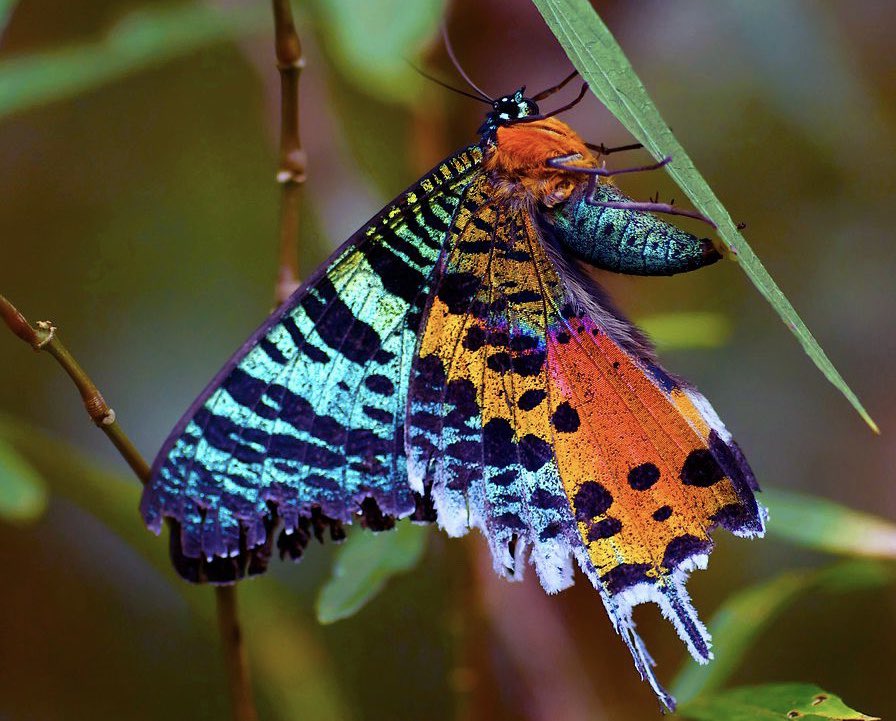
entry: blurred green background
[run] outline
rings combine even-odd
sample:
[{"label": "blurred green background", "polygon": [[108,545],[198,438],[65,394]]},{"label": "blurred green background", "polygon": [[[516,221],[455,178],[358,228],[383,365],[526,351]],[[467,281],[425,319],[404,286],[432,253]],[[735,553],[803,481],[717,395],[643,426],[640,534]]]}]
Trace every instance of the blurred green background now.
[{"label": "blurred green background", "polygon": [[[0,290],[32,320],[51,318],[148,458],[197,392],[271,308],[276,267],[279,190],[275,183],[278,87],[268,3],[221,0],[193,5],[146,2],[25,0],[0,3]],[[674,279],[604,278],[615,296],[634,317],[701,310],[732,331],[706,347],[666,351],[666,366],[697,383],[736,434],[764,486],[808,493],[887,519],[895,519],[896,315],[893,212],[896,118],[896,9],[889,2],[625,2],[595,2],[674,131],[737,221],[747,222],[745,235],[883,430],[876,438],[818,372],[733,262]],[[0,342],[0,719],[214,719],[226,717],[227,701],[208,589],[187,588],[167,566],[165,542],[144,531],[136,509],[138,486],[107,441],[87,420],[73,387],[48,356],[37,355],[4,331]],[[533,576],[516,586],[493,579],[478,534],[457,542],[433,533],[420,563],[347,621],[318,625],[314,599],[330,572],[334,549],[315,546],[299,567],[276,563],[267,577],[242,585],[240,598],[261,714],[266,719],[651,719],[658,709],[585,579],[557,597],[545,597]],[[302,269],[306,273],[391,198],[452,149],[473,140],[483,107],[419,78],[404,57],[458,84],[436,34],[442,3],[389,0],[297,0],[293,4],[307,62],[301,85],[302,139],[309,157],[302,212]],[[891,580],[896,529],[860,517],[838,545],[839,506],[821,508],[812,548],[787,542],[807,524],[799,501],[781,509],[779,532],[753,544],[721,536],[708,572],[697,574],[689,587],[704,618],[742,588],[788,579],[799,592],[775,614],[751,600],[738,628],[764,629],[732,666],[728,685],[782,681],[816,682],[871,715],[896,717],[896,594]],[[524,0],[459,0],[450,4],[448,28],[466,69],[488,93],[548,87],[570,72],[570,65],[534,7]],[[653,606],[635,614],[666,681],[684,662],[684,648]],[[587,139],[616,146],[631,140],[592,96],[563,117]],[[659,173],[627,177],[620,185],[634,197],[682,195]],[[890,559],[872,567],[839,566],[820,582],[813,571],[833,562],[824,541],[839,554]]]}]

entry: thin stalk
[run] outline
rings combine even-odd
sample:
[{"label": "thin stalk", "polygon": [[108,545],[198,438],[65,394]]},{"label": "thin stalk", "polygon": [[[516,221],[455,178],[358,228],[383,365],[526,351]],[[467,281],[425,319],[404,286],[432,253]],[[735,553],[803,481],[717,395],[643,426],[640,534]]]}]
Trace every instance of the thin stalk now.
[{"label": "thin stalk", "polygon": [[304,63],[300,41],[294,23],[289,0],[272,0],[275,29],[275,52],[280,76],[281,98],[279,160],[276,178],[281,187],[279,268],[275,297],[278,305],[285,301],[299,285],[300,273],[298,259],[299,203],[301,189],[306,177],[306,155],[301,145],[299,117],[299,82]]},{"label": "thin stalk", "polygon": [[234,721],[257,721],[258,717],[254,702],[250,680],[248,658],[239,621],[237,602],[236,585],[215,587],[218,626],[228,675],[232,714]]},{"label": "thin stalk", "polygon": [[61,341],[55,326],[50,321],[40,321],[34,326],[4,297],[0,294],[0,316],[12,332],[38,352],[43,351],[53,356],[68,376],[72,379],[82,398],[87,414],[98,428],[104,432],[134,472],[144,486],[149,480],[150,467],[118,423],[115,412],[108,404],[91,379]]}]

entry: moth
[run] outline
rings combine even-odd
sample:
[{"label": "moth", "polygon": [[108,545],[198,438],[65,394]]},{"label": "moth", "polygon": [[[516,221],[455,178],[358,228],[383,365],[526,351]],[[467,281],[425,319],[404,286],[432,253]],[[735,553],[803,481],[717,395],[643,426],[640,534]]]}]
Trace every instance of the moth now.
[{"label": "moth", "polygon": [[710,640],[684,587],[690,571],[705,567],[716,526],[746,538],[763,534],[765,513],[753,495],[759,488],[743,454],[703,395],[659,366],[649,341],[619,312],[589,273],[588,266],[634,275],[667,275],[699,269],[721,258],[710,240],[686,233],[650,212],[663,206],[635,203],[606,181],[601,156],[563,122],[537,104],[565,83],[531,97],[518,92],[492,100],[477,141],[441,162],[359,229],[241,346],[179,421],[155,461],[141,504],[144,521],[156,534],[167,521],[173,565],[190,582],[230,583],[265,570],[276,546],[281,558],[299,559],[312,536],[342,540],[346,523],[384,532],[402,518],[437,524],[452,537],[477,527],[487,539],[497,574],[519,580],[529,561],[549,594],[571,586],[576,565],[598,591],[612,623],[630,650],[638,671],[670,710],[675,700],[661,686],[631,616],[634,605],[657,603],[698,662],[711,659]]}]

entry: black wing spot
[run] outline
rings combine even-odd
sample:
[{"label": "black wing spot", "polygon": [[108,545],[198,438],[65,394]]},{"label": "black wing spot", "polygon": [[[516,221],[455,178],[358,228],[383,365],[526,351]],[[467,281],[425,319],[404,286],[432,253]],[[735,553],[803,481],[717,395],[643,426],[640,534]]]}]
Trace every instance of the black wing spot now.
[{"label": "black wing spot", "polygon": [[518,403],[519,408],[524,411],[534,410],[546,397],[546,391],[539,389],[532,389],[524,392],[520,397]]},{"label": "black wing spot", "polygon": [[622,529],[622,523],[618,519],[610,517],[597,522],[591,525],[588,532],[588,541],[591,542],[612,537]]},{"label": "black wing spot", "polygon": [[613,501],[612,495],[606,488],[596,481],[587,481],[579,487],[574,498],[574,504],[577,519],[583,521],[589,521],[596,516],[601,515],[609,509]]},{"label": "black wing spot", "polygon": [[710,487],[724,478],[725,473],[709,449],[704,448],[691,451],[684,463],[680,475],[681,481],[686,485],[701,487]]},{"label": "black wing spot", "polygon": [[632,468],[629,472],[627,477],[629,485],[635,490],[643,491],[652,487],[660,479],[660,471],[654,463],[650,462],[646,462]]},{"label": "black wing spot", "polygon": [[578,412],[571,406],[569,402],[564,402],[557,406],[552,416],[552,422],[557,431],[563,433],[571,433],[576,431],[580,425],[580,420]]}]

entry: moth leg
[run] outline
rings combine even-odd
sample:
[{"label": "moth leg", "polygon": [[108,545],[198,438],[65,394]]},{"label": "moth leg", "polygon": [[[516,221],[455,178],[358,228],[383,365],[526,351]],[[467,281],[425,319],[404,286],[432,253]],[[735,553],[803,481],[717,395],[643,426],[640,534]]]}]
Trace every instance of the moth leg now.
[{"label": "moth leg", "polygon": [[597,144],[585,142],[585,146],[594,151],[600,156],[607,156],[607,155],[619,152],[624,152],[641,149],[644,147],[642,143],[637,143],[620,146],[610,147],[609,148],[603,143]]},{"label": "moth leg", "polygon": [[580,157],[576,156],[564,156],[548,159],[547,163],[550,167],[565,171],[585,174],[589,176],[588,189],[585,199],[586,203],[593,206],[640,212],[650,212],[688,217],[696,219],[706,223],[717,230],[716,224],[710,219],[701,213],[677,208],[671,203],[647,202],[641,202],[630,200],[598,200],[595,193],[596,185],[595,177],[601,177],[610,178],[615,175],[656,170],[671,162],[671,155],[654,164],[613,170],[600,167],[580,167],[568,164]]}]

